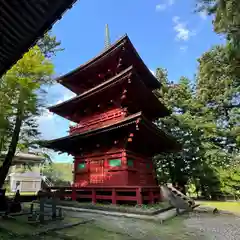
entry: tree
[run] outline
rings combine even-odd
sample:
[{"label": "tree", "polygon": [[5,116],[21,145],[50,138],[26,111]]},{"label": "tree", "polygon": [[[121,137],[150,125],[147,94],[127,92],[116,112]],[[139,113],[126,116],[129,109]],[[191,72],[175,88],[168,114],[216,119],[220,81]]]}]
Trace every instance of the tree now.
[{"label": "tree", "polygon": [[192,172],[197,167],[195,166],[199,161],[198,154],[199,150],[198,135],[194,128],[195,124],[192,114],[194,110],[194,102],[193,87],[188,79],[184,77],[181,78],[178,84],[170,83],[167,77],[167,70],[158,68],[156,72],[157,79],[162,83],[162,87],[159,92],[160,99],[172,112],[171,116],[158,120],[157,124],[176,138],[182,145],[182,152],[167,154],[162,154],[156,157],[155,160],[157,168],[158,176],[165,181],[170,181],[174,184],[177,184],[184,189],[191,176]]},{"label": "tree", "polygon": [[[52,83],[52,79],[51,77],[53,70],[53,66],[51,63],[51,59],[58,51],[62,51],[64,49],[59,48],[60,42],[56,40],[56,37],[51,35],[51,32],[47,32],[37,43],[37,47],[28,55],[26,53],[24,57],[21,61],[25,63],[25,66],[21,65],[19,61],[12,72],[8,73],[0,83],[0,142],[0,151],[8,151],[9,155],[6,156],[5,163],[8,162],[5,166],[4,171],[2,166],[0,173],[4,172],[0,184],[7,172],[8,166],[12,160],[11,160],[15,153],[16,148],[23,149],[31,147],[40,149],[35,138],[39,136],[38,127],[36,122],[36,118],[41,112],[44,106],[45,101],[44,101],[46,92],[43,87],[47,84]],[[36,72],[27,73],[28,69],[27,68],[34,65],[36,68],[33,70]],[[49,63],[49,69],[44,69],[49,72],[44,74],[43,68],[48,66],[45,64]],[[47,153],[43,152],[42,153],[49,162],[49,157]],[[41,62],[44,63],[41,68],[37,61]],[[29,84],[29,81],[32,76],[33,84]],[[24,77],[28,80],[24,83]],[[16,78],[14,80],[14,74],[16,74]],[[20,96],[24,96],[22,101]],[[32,60],[34,64],[30,65]],[[19,80],[23,77],[22,81]],[[35,53],[32,56],[31,53]],[[25,77],[19,75],[25,75]]]},{"label": "tree", "polygon": [[233,156],[239,153],[240,114],[240,87],[237,80],[229,67],[228,59],[225,50],[223,46],[216,46],[209,51],[203,54],[199,60],[199,68],[197,80],[197,97],[198,101],[203,102],[205,111],[203,114],[211,113],[214,122],[216,122],[216,137],[209,139],[217,146],[224,150],[233,160]]},{"label": "tree", "polygon": [[199,3],[198,11],[205,11],[209,14],[214,16],[213,24],[214,30],[217,34],[225,34],[227,41],[225,48],[229,62],[229,66],[235,74],[235,78],[239,80],[240,72],[240,18],[239,14],[240,10],[240,0],[200,0]]},{"label": "tree", "polygon": [[[52,81],[53,65],[50,60],[46,59],[39,48],[36,46],[27,52],[23,57],[9,72],[3,77],[1,81],[5,83],[6,89],[4,89],[8,92],[14,94],[14,98],[8,98],[8,102],[7,107],[11,109],[11,114],[10,116],[13,127],[11,135],[11,139],[9,144],[7,153],[4,161],[0,169],[0,189],[3,185],[6,177],[12,162],[16,149],[18,142],[21,129],[24,124],[29,126],[31,118],[39,113],[39,100],[37,92],[44,84],[47,84]],[[1,104],[3,107],[7,104],[4,100]]]},{"label": "tree", "polygon": [[63,51],[64,49],[65,48],[60,48],[61,42],[59,41],[57,41],[56,36],[54,36],[50,33],[52,32],[47,32],[49,33],[45,33],[43,37],[37,42],[37,46],[41,49],[41,51],[44,55],[47,58],[51,58],[57,54],[57,52]]},{"label": "tree", "polygon": [[[187,183],[192,182],[202,193],[206,197],[214,197],[222,191],[222,184],[218,174],[222,166],[233,166],[234,162],[233,160],[238,151],[236,137],[238,136],[232,134],[230,140],[227,136],[228,131],[225,124],[230,123],[237,123],[237,116],[231,113],[228,120],[224,120],[224,111],[217,110],[222,102],[220,100],[229,98],[228,105],[234,104],[233,99],[236,92],[234,88],[234,81],[227,80],[226,76],[222,78],[229,83],[228,88],[224,85],[221,89],[222,82],[214,75],[212,80],[204,79],[203,65],[200,64],[198,74],[194,85],[186,78],[182,77],[177,84],[169,82],[167,76],[167,71],[163,69],[157,69],[156,76],[163,85],[158,94],[160,98],[172,112],[171,116],[159,120],[157,124],[166,131],[171,133],[182,145],[182,151],[178,153],[160,155],[155,158],[158,176],[164,181],[170,181],[174,184],[180,185],[183,189]],[[213,70],[215,62],[211,63],[208,58],[209,69]],[[219,123],[225,121],[223,126]],[[203,58],[199,61],[203,64]],[[215,69],[219,69],[218,64]],[[220,76],[224,73],[222,70]]]},{"label": "tree", "polygon": [[49,164],[45,164],[42,170],[42,174],[48,178],[54,185],[59,186],[65,186],[69,185],[70,187],[72,180],[72,164],[68,163],[51,163]]}]

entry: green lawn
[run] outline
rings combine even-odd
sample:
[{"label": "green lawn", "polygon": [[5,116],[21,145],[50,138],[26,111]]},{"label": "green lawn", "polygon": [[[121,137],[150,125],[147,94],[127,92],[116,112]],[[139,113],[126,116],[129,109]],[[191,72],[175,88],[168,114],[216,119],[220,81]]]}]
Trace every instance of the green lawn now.
[{"label": "green lawn", "polygon": [[[20,195],[25,196],[37,195],[36,194],[36,192],[20,192]],[[6,192],[6,196],[15,196],[15,193],[13,192]]]},{"label": "green lawn", "polygon": [[196,202],[204,206],[214,207],[220,209],[218,210],[232,211],[230,212],[240,213],[240,202],[227,202],[211,201],[199,201],[201,202]]}]

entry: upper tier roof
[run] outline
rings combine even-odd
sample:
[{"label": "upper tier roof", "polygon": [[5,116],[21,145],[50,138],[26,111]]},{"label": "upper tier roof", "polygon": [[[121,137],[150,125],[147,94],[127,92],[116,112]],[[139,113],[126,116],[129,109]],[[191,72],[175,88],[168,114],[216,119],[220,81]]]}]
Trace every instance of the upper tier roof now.
[{"label": "upper tier roof", "polygon": [[81,92],[78,88],[78,84],[79,85],[88,81],[88,78],[91,73],[96,73],[94,74],[100,73],[101,68],[107,67],[105,62],[112,63],[112,58],[116,59],[116,55],[122,56],[122,49],[124,46],[124,53],[126,53],[125,57],[122,58],[123,62],[126,62],[127,66],[126,67],[133,65],[137,70],[139,74],[142,78],[147,87],[153,90],[161,86],[160,82],[155,78],[151,72],[144,63],[131,42],[128,36],[126,34],[107,49],[94,58],[70,72],[58,78],[57,81],[72,91],[78,94]]},{"label": "upper tier roof", "polygon": [[51,28],[55,21],[61,18],[62,14],[76,2],[76,0],[38,0],[33,1],[27,0],[1,0],[0,9],[1,24],[0,28],[0,77],[16,63],[29,48],[36,44],[36,42],[45,32]]},{"label": "upper tier roof", "polygon": [[113,98],[118,95],[121,96],[121,88],[120,86],[127,82],[127,85],[129,85],[128,81],[130,77],[131,79],[132,85],[127,92],[127,98],[134,102],[132,103],[138,106],[138,104],[140,108],[138,111],[142,110],[148,116],[153,119],[166,116],[171,113],[145,85],[142,80],[141,76],[137,74],[133,66],[131,66],[122,72],[99,85],[71,99],[66,101],[50,107],[49,110],[63,117],[67,117],[73,121],[78,122],[74,117],[75,112],[78,111],[78,112],[83,111],[86,107],[90,107],[92,103],[96,105],[102,102],[98,99],[106,100],[106,96]]}]

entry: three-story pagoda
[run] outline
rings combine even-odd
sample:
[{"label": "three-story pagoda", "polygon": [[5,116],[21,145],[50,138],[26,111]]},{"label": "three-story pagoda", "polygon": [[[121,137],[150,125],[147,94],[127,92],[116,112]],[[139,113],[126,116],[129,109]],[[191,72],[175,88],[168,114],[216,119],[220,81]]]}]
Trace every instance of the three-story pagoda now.
[{"label": "three-story pagoda", "polygon": [[128,37],[124,36],[96,57],[73,71],[59,78],[58,82],[78,95],[69,100],[48,108],[51,111],[77,124],[71,127],[68,136],[46,142],[48,147],[57,151],[65,152],[74,156],[73,186],[70,190],[72,199],[90,200],[95,203],[96,201],[107,200],[114,204],[127,201],[133,201],[139,204],[158,202],[161,197],[152,160],[153,156],[162,152],[169,152],[178,150],[177,142],[154,124],[154,120],[171,114],[154,94],[153,90],[160,88],[161,84],[152,74],[141,59]]}]

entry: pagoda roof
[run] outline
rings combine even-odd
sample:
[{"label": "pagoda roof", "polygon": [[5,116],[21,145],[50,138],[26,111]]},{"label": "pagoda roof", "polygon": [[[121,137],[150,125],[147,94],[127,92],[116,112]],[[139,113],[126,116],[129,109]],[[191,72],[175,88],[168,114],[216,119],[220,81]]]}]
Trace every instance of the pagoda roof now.
[{"label": "pagoda roof", "polygon": [[49,30],[56,21],[60,19],[64,12],[74,4],[77,0],[46,0],[36,1],[22,0],[24,1],[16,0],[1,0],[1,31],[0,42],[1,40],[0,49],[0,77],[16,63],[29,48],[36,44],[37,40],[42,37],[45,32]]},{"label": "pagoda roof", "polygon": [[[95,57],[84,64],[81,65],[72,71],[64,75],[57,78],[57,81],[74,92],[76,92],[74,86],[72,85],[75,85],[77,80],[79,84],[85,81],[87,81],[86,76],[89,74],[85,74],[92,71],[92,69],[102,64],[104,64],[103,62],[108,59],[115,55],[117,52],[121,51],[121,47],[125,47],[129,55],[133,56],[134,62],[136,62],[136,66],[141,73],[141,75],[145,75],[143,80],[147,87],[149,87],[152,89],[160,88],[161,84],[155,77],[148,68],[143,61],[137,52],[127,35],[125,35],[122,37],[108,48]],[[81,74],[84,73],[84,76]],[[131,65],[130,63],[129,66]]]},{"label": "pagoda roof", "polygon": [[[152,91],[147,88],[143,82],[140,77],[136,72],[133,65],[126,69],[119,74],[113,77],[99,85],[75,97],[64,102],[58,104],[54,106],[49,107],[49,110],[63,117],[69,117],[71,114],[72,116],[71,120],[77,122],[79,120],[74,118],[73,114],[76,109],[81,109],[81,104],[83,108],[90,105],[87,101],[91,101],[95,98],[97,102],[95,103],[100,103],[98,99],[102,99],[107,96],[114,96],[115,94],[114,88],[116,88],[116,92],[119,92],[118,85],[119,84],[127,80],[131,77],[131,80],[134,82],[136,91],[139,94],[129,94],[131,99],[138,101],[142,105],[142,109],[152,113],[154,118],[170,115],[170,111],[164,106],[154,94]],[[111,93],[106,94],[107,90]],[[99,97],[100,93],[103,96]],[[144,94],[144,97],[141,95]]]},{"label": "pagoda roof", "polygon": [[[80,150],[78,149],[83,149],[90,144],[102,143],[105,141],[112,141],[120,136],[125,137],[130,132],[136,132],[136,136],[138,139],[135,144],[130,143],[140,152],[143,148],[147,152],[153,154],[157,154],[162,152],[166,152],[179,151],[181,147],[179,143],[172,137],[159,128],[154,124],[146,119],[143,115],[141,111],[137,113],[118,121],[113,124],[107,124],[104,126],[97,129],[89,130],[81,133],[77,133],[72,135],[48,141],[45,142],[45,147],[58,151],[71,153],[75,152],[76,154]],[[143,147],[139,147],[139,143],[141,143]],[[133,143],[135,141],[133,138]]]}]

